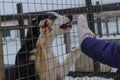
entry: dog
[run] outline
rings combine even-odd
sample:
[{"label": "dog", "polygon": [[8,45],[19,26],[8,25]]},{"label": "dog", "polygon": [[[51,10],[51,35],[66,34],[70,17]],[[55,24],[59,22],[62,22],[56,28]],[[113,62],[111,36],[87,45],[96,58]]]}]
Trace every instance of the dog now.
[{"label": "dog", "polygon": [[35,19],[33,19],[31,24],[32,26],[33,27],[29,27],[27,31],[27,36],[26,36],[23,44],[19,50],[16,55],[15,62],[15,68],[16,66],[15,70],[15,74],[16,74],[14,79],[13,80],[19,79],[20,80],[36,80],[37,77],[35,73],[36,73],[34,61],[30,61],[29,58],[30,54],[31,56],[30,51],[33,49],[35,49],[35,46],[38,38],[40,34],[39,30],[40,30],[38,26],[39,26],[39,22],[47,18],[53,19],[57,17],[55,16],[50,13],[49,14],[43,13],[45,14],[40,15]]},{"label": "dog", "polygon": [[[19,50],[16,55],[15,61],[15,65],[16,69],[15,68],[16,73],[15,77],[16,76],[14,80],[18,79],[21,80],[35,80],[36,76],[33,74],[35,74],[35,66],[33,61],[29,61],[29,59],[28,59],[30,54],[29,54],[32,48],[33,50],[35,48],[35,44],[39,35],[38,27],[36,26],[34,27],[32,27],[28,28],[27,35],[25,39],[24,44],[22,44],[21,48]],[[33,75],[34,76],[32,76],[29,75]],[[29,77],[27,76],[31,76],[30,77]]]},{"label": "dog", "polygon": [[39,80],[65,80],[65,75],[67,75],[69,71],[69,70],[79,57],[81,52],[80,53],[80,49],[79,47],[75,48],[76,49],[70,52],[72,53],[69,53],[66,59],[60,64],[58,59],[55,55],[52,50],[52,43],[55,38],[59,35],[61,35],[65,33],[70,31],[72,27],[72,25],[70,24],[72,20],[72,16],[64,16],[54,12],[49,12],[57,17],[53,20],[49,19],[45,19],[39,22],[40,34],[36,43],[36,49],[35,49],[30,52],[35,53],[34,55],[30,56],[30,60],[34,60],[35,61],[36,69],[37,72],[39,77]]}]

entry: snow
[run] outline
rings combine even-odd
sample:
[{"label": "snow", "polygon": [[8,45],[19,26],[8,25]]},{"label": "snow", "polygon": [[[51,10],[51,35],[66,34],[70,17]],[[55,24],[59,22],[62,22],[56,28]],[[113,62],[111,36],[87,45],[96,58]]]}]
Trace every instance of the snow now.
[{"label": "snow", "polygon": [[108,79],[100,77],[89,77],[85,76],[87,77],[83,77],[79,78],[81,77],[74,78],[70,77],[66,77],[65,80],[114,80],[112,78]]}]

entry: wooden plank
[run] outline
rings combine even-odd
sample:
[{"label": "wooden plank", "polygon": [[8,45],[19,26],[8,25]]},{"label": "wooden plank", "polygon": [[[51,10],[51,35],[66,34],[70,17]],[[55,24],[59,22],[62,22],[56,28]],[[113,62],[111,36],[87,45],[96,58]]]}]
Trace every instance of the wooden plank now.
[{"label": "wooden plank", "polygon": [[[0,28],[0,79],[1,80],[5,80],[5,71],[4,66],[3,53],[3,49],[2,36],[2,32]],[[0,18],[0,26],[1,28],[1,16]]]},{"label": "wooden plank", "polygon": [[11,26],[2,26],[0,29],[5,30],[17,30],[22,29],[26,29],[31,26],[29,25],[24,25],[24,27],[20,27],[19,25],[15,25]]}]

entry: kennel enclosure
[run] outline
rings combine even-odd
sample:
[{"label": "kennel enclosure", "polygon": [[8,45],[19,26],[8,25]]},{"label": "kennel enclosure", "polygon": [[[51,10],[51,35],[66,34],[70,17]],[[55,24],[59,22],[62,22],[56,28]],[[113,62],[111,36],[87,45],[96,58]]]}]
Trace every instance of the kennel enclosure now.
[{"label": "kennel enclosure", "polygon": [[[0,30],[2,34],[0,34],[0,60],[0,80],[9,80],[13,80],[15,76],[15,72],[14,59],[11,61],[15,56],[18,51],[19,50],[21,45],[24,44],[26,33],[27,30],[30,25],[31,27],[31,21],[39,15],[44,14],[44,12],[49,12],[51,11],[56,12],[62,15],[73,15],[73,23],[72,21],[73,26],[77,26],[77,21],[76,21],[78,14],[82,14],[86,16],[88,21],[88,24],[91,30],[96,33],[98,39],[100,39],[119,43],[120,37],[119,39],[120,31],[120,10],[120,0],[112,1],[114,0],[80,0],[82,1],[76,0],[75,1],[69,0],[64,0],[66,1],[60,0],[61,1],[56,0],[55,2],[52,0],[49,3],[49,0],[44,1],[40,0],[37,3],[37,0],[31,1],[25,0],[27,1],[22,1],[6,0],[1,0],[0,3],[2,5],[1,14],[1,22],[0,20],[1,25]],[[102,64],[96,61],[95,61],[84,55],[82,57],[78,59],[75,65],[75,71],[73,68],[68,74],[68,76],[71,76],[75,78],[77,77],[81,78],[86,76],[91,77],[104,77],[109,79],[112,78],[114,79],[118,77],[118,80],[119,80],[119,74],[115,71],[111,71],[112,68],[108,66]],[[64,55],[68,55],[66,53],[75,48],[76,44],[76,42],[78,42],[76,29],[73,29],[71,32],[64,35],[60,36],[58,41],[61,41],[61,44],[57,44],[51,47],[56,47],[58,51],[56,52],[60,53],[59,52],[58,48],[64,45],[64,46],[66,50],[61,49],[62,53],[62,55],[58,55],[57,57],[64,57]],[[11,10],[11,14],[6,13],[7,10],[4,8],[8,5],[7,4],[11,6],[13,9]],[[35,10],[31,12],[31,5]],[[94,80],[99,80],[102,78],[96,78]],[[25,11],[26,5],[28,9],[28,10]],[[29,77],[32,75],[29,75],[25,77]],[[48,8],[52,5],[51,9]],[[37,10],[40,7],[41,10]],[[20,80],[24,79],[20,77],[21,78]],[[89,78],[86,79],[89,80]],[[11,47],[14,46],[13,48]]]}]

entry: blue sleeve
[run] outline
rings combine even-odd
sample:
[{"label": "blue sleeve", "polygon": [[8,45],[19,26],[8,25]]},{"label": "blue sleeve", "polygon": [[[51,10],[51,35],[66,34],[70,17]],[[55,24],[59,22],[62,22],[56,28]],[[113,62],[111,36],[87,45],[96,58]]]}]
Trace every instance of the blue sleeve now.
[{"label": "blue sleeve", "polygon": [[81,48],[82,52],[93,59],[98,61],[104,64],[106,64],[112,67],[116,68],[120,68],[120,44],[118,43],[110,43],[102,40],[98,40],[93,38],[88,37],[84,39],[81,45]]}]

